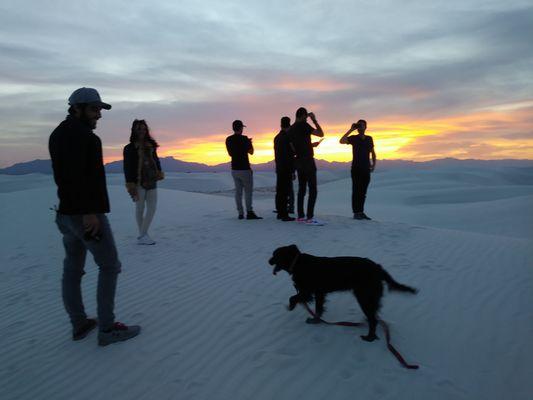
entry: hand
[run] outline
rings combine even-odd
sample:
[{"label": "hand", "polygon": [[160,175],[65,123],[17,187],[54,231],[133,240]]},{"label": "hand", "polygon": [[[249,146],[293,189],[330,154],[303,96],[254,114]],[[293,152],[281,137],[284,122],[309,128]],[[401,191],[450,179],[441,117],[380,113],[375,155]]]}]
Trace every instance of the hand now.
[{"label": "hand", "polygon": [[136,202],[138,199],[138,191],[136,185],[134,186],[129,186],[127,189],[128,192],[134,202]]},{"label": "hand", "polygon": [[309,118],[311,118],[311,120],[316,121],[316,118],[314,113],[313,112],[309,112],[308,115]]},{"label": "hand", "polygon": [[351,131],[353,131],[357,130],[358,126],[358,123],[352,123],[351,127]]},{"label": "hand", "polygon": [[96,214],[86,214],[88,215],[83,215],[82,220],[85,232],[91,234],[89,235],[94,236],[99,232],[100,228],[100,222]]}]

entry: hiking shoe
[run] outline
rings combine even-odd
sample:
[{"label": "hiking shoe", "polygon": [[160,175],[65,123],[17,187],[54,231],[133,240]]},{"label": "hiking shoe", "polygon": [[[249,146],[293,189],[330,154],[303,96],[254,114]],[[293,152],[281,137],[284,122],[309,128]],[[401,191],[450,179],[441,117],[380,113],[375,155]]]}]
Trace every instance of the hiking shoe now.
[{"label": "hiking shoe", "polygon": [[285,216],[278,219],[282,220],[280,221],[286,222],[295,221],[295,217]]},{"label": "hiking shoe", "polygon": [[324,224],[324,223],[314,218],[310,218],[305,221],[306,226],[307,225],[314,226],[323,226]]},{"label": "hiking shoe", "polygon": [[148,234],[145,234],[138,239],[137,242],[140,245],[155,245],[156,242],[152,239],[150,237]]},{"label": "hiking shoe", "polygon": [[72,333],[72,337],[73,341],[77,341],[82,339],[86,337],[97,325],[97,321],[95,319],[91,319],[87,318],[84,323],[83,323],[78,327],[73,329]]},{"label": "hiking shoe", "polygon": [[244,219],[244,215],[243,214],[239,214],[238,217],[239,221],[240,220]]},{"label": "hiking shoe", "polygon": [[106,346],[115,343],[128,340],[136,336],[140,333],[141,327],[136,325],[128,326],[119,322],[115,322],[111,330],[105,331],[100,331],[98,335],[98,346]]},{"label": "hiking shoe", "polygon": [[250,212],[248,212],[247,215],[246,219],[249,220],[256,220],[263,219],[263,218],[258,216],[252,211]]},{"label": "hiking shoe", "polygon": [[361,219],[366,220],[371,220],[371,218],[367,216],[363,211],[361,214]]}]

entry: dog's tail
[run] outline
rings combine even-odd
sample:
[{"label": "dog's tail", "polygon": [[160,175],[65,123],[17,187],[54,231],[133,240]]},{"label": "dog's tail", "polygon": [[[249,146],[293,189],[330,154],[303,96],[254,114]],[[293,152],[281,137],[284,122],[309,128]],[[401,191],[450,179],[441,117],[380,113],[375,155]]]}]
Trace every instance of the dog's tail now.
[{"label": "dog's tail", "polygon": [[408,292],[413,294],[417,294],[418,290],[414,288],[400,283],[394,280],[390,274],[380,265],[378,263],[378,267],[380,268],[382,276],[382,280],[386,282],[388,286],[389,290],[392,290],[404,292]]}]

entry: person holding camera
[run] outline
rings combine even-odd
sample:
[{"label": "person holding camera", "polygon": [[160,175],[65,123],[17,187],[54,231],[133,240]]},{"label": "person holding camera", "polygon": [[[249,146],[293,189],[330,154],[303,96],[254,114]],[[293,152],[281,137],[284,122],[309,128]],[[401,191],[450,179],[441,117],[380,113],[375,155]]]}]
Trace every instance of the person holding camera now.
[{"label": "person holding camera", "polygon": [[[308,113],[306,109],[302,107],[296,111],[296,120],[288,132],[289,140],[296,156],[295,163],[298,176],[298,183],[297,208],[298,215],[297,222],[303,222],[310,225],[324,225],[314,218],[314,209],[317,197],[317,171],[314,156],[314,147],[318,146],[321,141],[312,143],[311,136],[323,137],[324,133],[313,112]],[[309,194],[307,206],[307,214],[304,210],[304,200],[306,195],[307,187],[309,188]],[[310,118],[314,125],[314,127],[307,123],[307,118]]]},{"label": "person holding camera", "polygon": [[241,120],[235,120],[232,124],[232,128],[234,133],[226,138],[226,148],[231,160],[232,176],[234,180],[235,188],[235,198],[239,219],[244,219],[244,211],[242,201],[243,190],[244,190],[247,215],[246,220],[253,220],[262,219],[262,217],[257,216],[253,210],[252,203],[253,181],[253,175],[248,156],[254,154],[254,150],[252,140],[243,134],[243,128],[246,127]]},{"label": "person holding camera", "polygon": [[[76,341],[84,338],[98,325],[98,344],[102,346],[133,338],[140,333],[140,326],[129,326],[115,321],[114,302],[118,274],[121,268],[112,232],[106,215],[110,210],[102,152],[101,139],[93,133],[101,114],[101,109],[110,110],[112,105],[102,102],[96,89],[83,87],[73,92],[69,99],[69,115],[51,134],[49,140],[49,150],[51,157],[54,179],[58,189],[59,205],[56,215],[56,223],[62,235],[66,255],[63,264],[62,291],[63,303],[72,323],[72,339]],[[81,284],[87,251],[91,253],[99,269],[97,292],[97,307],[98,321],[87,317],[82,299]]]},{"label": "person holding camera", "polygon": [[155,241],[149,236],[148,231],[156,210],[157,200],[157,181],[164,179],[164,174],[156,150],[159,145],[152,137],[146,121],[137,119],[133,121],[130,138],[130,143],[124,147],[123,154],[123,166],[126,183],[126,188],[136,205],[135,210],[136,219],[139,231],[139,235],[136,242],[141,245],[154,245]]},{"label": "person holding camera", "polygon": [[[370,174],[374,171],[376,164],[376,154],[374,148],[373,138],[365,134],[367,127],[366,121],[361,119],[357,123],[353,123],[350,129],[344,134],[340,140],[341,144],[352,145],[353,158],[351,170],[352,184],[352,202],[353,218],[359,220],[371,220],[364,211],[367,189],[370,182]],[[358,134],[350,135],[357,130]]]}]

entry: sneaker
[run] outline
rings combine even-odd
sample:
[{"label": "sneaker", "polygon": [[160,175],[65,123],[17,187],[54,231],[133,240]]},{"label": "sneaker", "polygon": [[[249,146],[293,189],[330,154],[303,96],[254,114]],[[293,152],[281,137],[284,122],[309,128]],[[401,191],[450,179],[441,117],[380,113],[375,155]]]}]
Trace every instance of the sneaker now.
[{"label": "sneaker", "polygon": [[138,239],[137,242],[140,245],[155,245],[156,242],[152,239],[150,237],[148,234],[145,234]]},{"label": "sneaker", "polygon": [[308,220],[304,217],[298,217],[296,220],[296,222],[300,223],[304,223]]},{"label": "sneaker", "polygon": [[98,346],[106,346],[110,344],[128,340],[136,336],[140,333],[141,327],[136,325],[131,326],[127,326],[119,322],[115,322],[112,329],[105,331],[100,331],[98,335]]},{"label": "sneaker", "polygon": [[95,319],[91,319],[87,318],[83,324],[76,328],[72,330],[72,337],[73,341],[77,341],[82,339],[86,337],[97,325],[97,321]]},{"label": "sneaker", "polygon": [[249,220],[256,220],[263,219],[263,218],[258,216],[252,211],[250,212],[248,212],[247,215],[246,219]]},{"label": "sneaker", "polygon": [[243,214],[239,214],[238,217],[239,221],[240,220],[244,219],[244,215]]},{"label": "sneaker", "polygon": [[286,222],[295,221],[295,217],[285,216],[280,218],[282,220],[280,221]]},{"label": "sneaker", "polygon": [[324,223],[314,218],[310,218],[305,221],[306,226],[307,225],[314,226],[323,226],[324,224]]},{"label": "sneaker", "polygon": [[371,218],[367,216],[363,211],[361,214],[361,219],[366,220],[371,220]]}]

